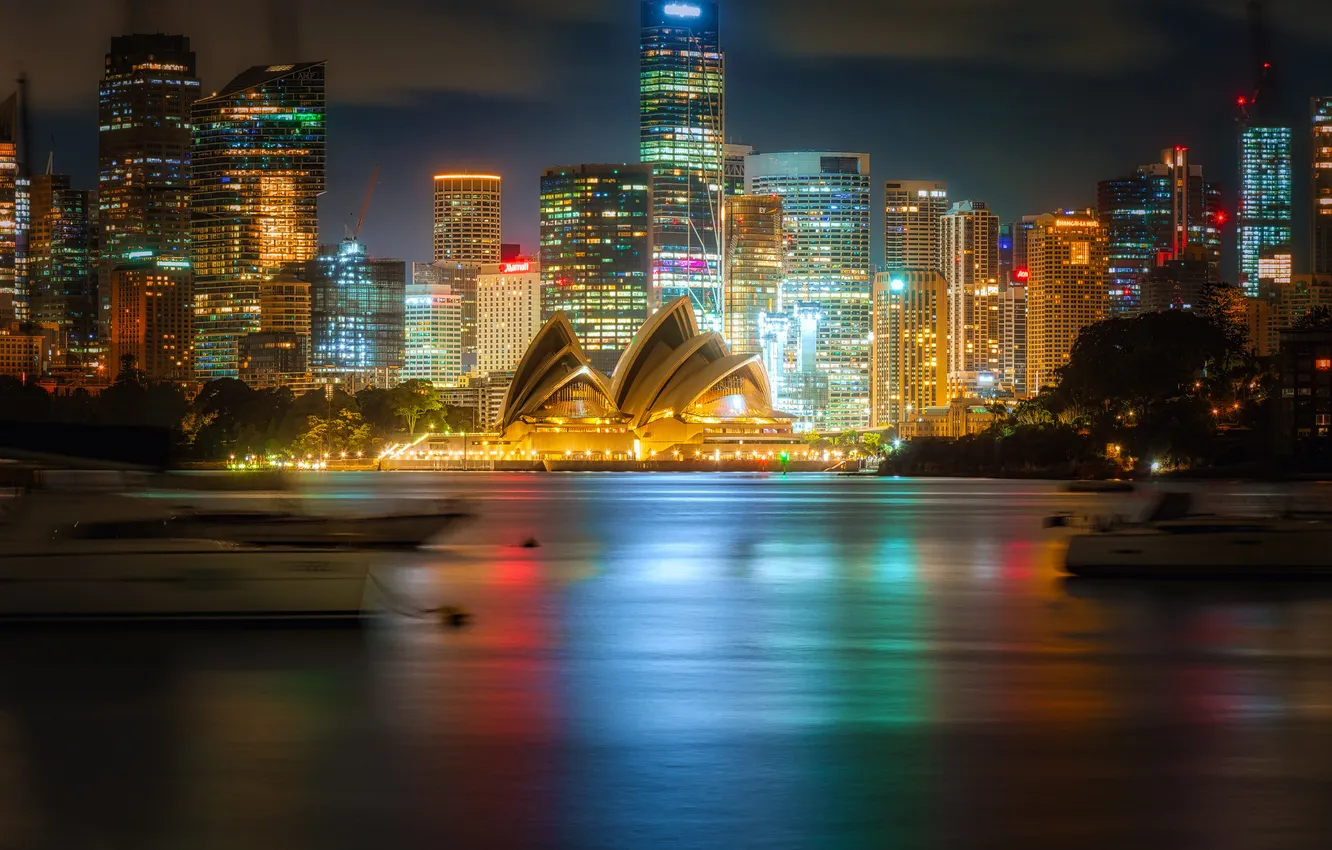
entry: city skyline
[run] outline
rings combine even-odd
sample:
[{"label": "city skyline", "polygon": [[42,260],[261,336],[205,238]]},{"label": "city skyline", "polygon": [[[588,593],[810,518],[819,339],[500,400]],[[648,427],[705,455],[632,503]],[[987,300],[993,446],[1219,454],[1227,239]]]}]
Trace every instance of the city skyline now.
[{"label": "city skyline", "polygon": [[[868,45],[857,35],[845,45],[830,44],[824,23],[812,18],[794,39],[792,6],[780,3],[764,14],[749,0],[721,3],[729,140],[753,144],[759,152],[822,147],[865,150],[883,164],[879,174],[949,181],[953,197],[981,197],[1006,220],[1059,207],[1093,204],[1096,181],[1121,171],[1167,145],[1186,144],[1222,187],[1224,208],[1234,210],[1238,151],[1235,141],[1234,94],[1248,89],[1246,62],[1208,62],[1217,72],[1203,81],[1198,97],[1182,104],[1153,90],[1148,79],[1208,46],[1240,57],[1247,48],[1242,3],[1210,12],[1182,2],[1166,6],[1161,17],[1167,21],[1187,18],[1197,36],[1172,59],[1159,51],[1161,21],[1143,22],[1147,44],[1131,57],[1082,70],[1060,49],[1044,59],[1006,57],[992,46],[970,58],[942,54],[935,37],[912,50]],[[633,161],[638,5],[591,1],[523,10],[509,36],[524,44],[542,27],[597,50],[557,59],[539,49],[485,87],[476,69],[446,92],[429,72],[415,95],[385,89],[385,72],[348,53],[344,36],[298,15],[305,37],[297,42],[298,56],[278,56],[277,39],[256,38],[251,46],[218,45],[217,18],[146,3],[140,29],[175,29],[192,38],[207,93],[241,69],[226,59],[263,62],[326,57],[330,60],[330,190],[320,201],[321,228],[331,240],[360,206],[366,174],[375,161],[385,163],[376,205],[363,237],[375,255],[420,259],[429,257],[429,176],[440,169],[495,170],[505,175],[506,240],[533,249],[537,231],[536,186],[541,169],[563,161]],[[52,50],[68,61],[56,69],[45,60],[24,63],[34,83],[33,160],[43,160],[54,133],[57,161],[78,186],[91,185],[90,111],[69,111],[96,89],[95,69],[84,79],[76,72],[91,62],[76,50],[87,38],[83,33]],[[1332,72],[1312,61],[1319,31],[1298,16],[1299,3],[1271,9],[1289,124],[1299,127],[1310,97],[1332,89]],[[569,115],[565,83],[579,81],[582,120],[559,138],[494,139],[493,124],[503,116]],[[1113,126],[1069,128],[1055,103],[1075,82],[1089,105],[1097,95],[1134,94]],[[1025,97],[993,97],[962,69],[987,64],[1017,80],[1022,71],[1063,64],[1063,83],[1042,73],[1023,77]],[[968,109],[933,107],[918,111],[931,133],[891,133],[881,115],[906,108],[917,99],[967,105]],[[1004,129],[1006,144],[965,157],[961,112]],[[126,22],[123,16],[102,14],[93,63]],[[937,36],[941,21],[917,13],[899,15],[912,31]],[[557,64],[553,76],[524,83],[522,70],[547,61]],[[834,97],[815,96],[820,81],[855,79]],[[1294,233],[1297,270],[1307,259],[1305,227]],[[911,83],[884,91],[875,81],[889,70]],[[1306,210],[1307,183],[1296,170],[1295,207]],[[450,105],[450,132],[433,131],[440,105]],[[875,209],[873,256],[881,257],[882,209]],[[1050,151],[1032,147],[1060,126],[1060,143]],[[1016,180],[1012,166],[1038,160],[1044,164]],[[1119,25],[1133,18],[1128,9],[1101,11]],[[1295,159],[1303,160],[1308,137],[1296,132]],[[1233,279],[1233,251],[1228,247],[1224,277]],[[867,11],[866,23],[886,22],[883,11]],[[475,13],[477,26],[489,25],[493,11]],[[785,110],[770,109],[779,85]],[[856,114],[858,123],[827,120],[836,115]],[[882,185],[875,185],[872,205],[880,208]],[[457,10],[446,2],[437,13],[446,18]],[[384,119],[402,132],[382,133]],[[1001,31],[1025,18],[1018,11]],[[392,16],[378,27],[395,27]]]}]

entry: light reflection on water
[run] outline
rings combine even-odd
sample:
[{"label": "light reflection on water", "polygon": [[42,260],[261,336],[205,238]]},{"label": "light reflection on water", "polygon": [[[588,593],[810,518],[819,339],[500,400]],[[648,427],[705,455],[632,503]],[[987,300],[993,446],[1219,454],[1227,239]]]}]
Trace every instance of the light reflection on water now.
[{"label": "light reflection on water", "polygon": [[[475,612],[476,626],[458,633],[407,620],[365,632],[142,632],[0,635],[0,843],[24,830],[21,846],[70,846],[108,840],[127,846],[256,847],[475,846],[480,847],[807,846],[1247,846],[1272,831],[1318,843],[1332,767],[1332,597],[1320,588],[1220,589],[1187,594],[1067,584],[1056,573],[1063,532],[1042,532],[1040,518],[1056,510],[1135,513],[1150,496],[1075,496],[1042,482],[866,480],[832,476],[390,475],[310,477],[310,493],[349,509],[399,499],[468,496],[481,518],[404,570],[399,582],[424,604],[449,600]],[[1270,487],[1200,486],[1209,501],[1231,510],[1256,510],[1271,502]],[[542,548],[518,548],[531,535]]]}]

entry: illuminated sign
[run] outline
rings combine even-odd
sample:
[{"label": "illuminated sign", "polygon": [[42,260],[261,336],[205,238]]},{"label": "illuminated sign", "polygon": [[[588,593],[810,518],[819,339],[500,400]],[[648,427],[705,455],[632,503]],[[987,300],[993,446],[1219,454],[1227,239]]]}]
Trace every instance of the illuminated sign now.
[{"label": "illuminated sign", "polygon": [[1025,282],[1029,281],[1030,277],[1030,271],[1026,268],[1019,268],[1014,271],[1014,278],[1016,281]]},{"label": "illuminated sign", "polygon": [[1092,228],[1099,227],[1099,222],[1095,220],[1071,219],[1059,219],[1054,222],[1057,227],[1085,227]]},{"label": "illuminated sign", "polygon": [[701,16],[702,12],[700,7],[691,5],[676,3],[671,3],[664,6],[663,10],[666,15],[677,17],[697,18]]},{"label": "illuminated sign", "polygon": [[154,252],[151,250],[136,250],[125,253],[125,257],[128,259],[143,259],[152,257]]},{"label": "illuminated sign", "polygon": [[531,263],[527,261],[520,262],[500,263],[499,266],[500,273],[505,274],[517,274],[531,272]]},{"label": "illuminated sign", "polygon": [[900,292],[905,288],[905,284],[903,280],[899,279],[894,279],[890,281],[890,290],[894,292]]}]

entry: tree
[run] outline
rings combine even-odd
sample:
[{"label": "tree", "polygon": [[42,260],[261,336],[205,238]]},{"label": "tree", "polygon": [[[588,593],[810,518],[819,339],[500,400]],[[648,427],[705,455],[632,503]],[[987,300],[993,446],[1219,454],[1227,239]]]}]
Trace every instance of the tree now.
[{"label": "tree", "polygon": [[1317,305],[1296,320],[1292,325],[1293,330],[1332,330],[1332,309],[1324,305]]},{"label": "tree", "polygon": [[432,384],[424,380],[411,380],[401,384],[391,390],[391,407],[396,416],[400,417],[406,425],[410,433],[414,434],[417,422],[425,415],[441,411],[443,407],[436,395]]},{"label": "tree", "polygon": [[338,456],[345,452],[349,454],[364,453],[372,450],[374,439],[372,427],[356,411],[343,410],[328,418],[309,417],[306,429],[290,446],[290,452],[299,459],[309,456],[321,458],[326,454]]}]

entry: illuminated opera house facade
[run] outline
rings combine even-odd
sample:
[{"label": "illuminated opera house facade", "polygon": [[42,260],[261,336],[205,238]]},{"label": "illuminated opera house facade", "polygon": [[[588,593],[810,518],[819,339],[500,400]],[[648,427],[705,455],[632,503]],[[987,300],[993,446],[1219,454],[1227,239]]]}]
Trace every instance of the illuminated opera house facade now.
[{"label": "illuminated opera house facade", "polygon": [[758,355],[731,354],[719,333],[701,333],[688,297],[680,297],[649,318],[620,357],[612,376],[597,370],[583,350],[567,316],[556,313],[538,333],[518,365],[504,401],[494,450],[502,457],[525,458],[577,457],[634,460],[770,454],[800,448],[790,417],[773,409],[769,379]]}]

